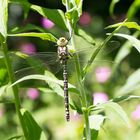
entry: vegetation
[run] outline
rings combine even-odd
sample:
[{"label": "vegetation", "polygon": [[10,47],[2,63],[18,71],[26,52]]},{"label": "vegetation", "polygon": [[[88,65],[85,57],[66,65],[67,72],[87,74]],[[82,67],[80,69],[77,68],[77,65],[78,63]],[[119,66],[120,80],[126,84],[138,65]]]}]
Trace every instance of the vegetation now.
[{"label": "vegetation", "polygon": [[[88,11],[83,11],[84,0],[62,0],[64,10],[56,9],[38,5],[44,2],[43,1],[36,4],[27,0],[0,0],[0,90],[0,139],[3,140],[55,140],[81,140],[79,139],[88,140],[138,140],[140,135],[139,127],[140,111],[139,99],[140,79],[139,59],[140,45],[139,35],[140,33],[139,18],[137,14],[140,6],[140,0],[135,0],[130,4],[126,13],[120,17],[115,12],[115,8],[122,2],[119,0],[112,0],[107,9],[110,13],[109,22],[102,22],[106,15],[100,17],[96,15],[90,15]],[[61,65],[57,60],[56,52],[57,48],[56,43],[60,36],[66,37],[69,41],[68,48],[73,56],[69,61],[68,66],[70,106],[71,118],[70,122],[66,122],[65,118],[63,82]],[[56,4],[60,2],[55,1]],[[104,26],[106,23],[107,27]]]}]

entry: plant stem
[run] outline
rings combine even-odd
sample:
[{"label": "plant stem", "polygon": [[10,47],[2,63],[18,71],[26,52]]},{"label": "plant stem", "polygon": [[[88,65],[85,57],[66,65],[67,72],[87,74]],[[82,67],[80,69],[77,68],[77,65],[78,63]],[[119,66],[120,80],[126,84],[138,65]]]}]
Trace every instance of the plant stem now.
[{"label": "plant stem", "polygon": [[[78,55],[76,55],[74,56],[75,62],[75,66],[78,79],[79,86],[80,90],[80,96],[82,105],[82,109],[85,121],[85,128],[86,136],[86,140],[91,140],[91,133],[89,123],[89,119],[88,117],[89,113],[87,109],[88,108],[87,99],[84,87],[84,81],[82,79],[82,73],[78,57]],[[72,34],[72,29],[73,31],[71,23],[67,18],[67,23],[69,32],[71,39],[71,44],[74,49],[76,48],[75,45],[74,36]],[[67,12],[70,8],[69,5],[70,5],[69,0],[66,0],[66,10]]]},{"label": "plant stem", "polygon": [[[11,84],[15,82],[15,78],[13,69],[12,68],[11,62],[9,57],[8,54],[7,42],[6,39],[1,43],[4,55],[4,60],[7,68],[9,79],[9,80]],[[22,118],[22,116],[20,112],[21,105],[20,100],[20,98],[18,92],[19,91],[17,86],[16,85],[12,87],[13,92],[15,100],[14,98],[14,100],[16,111],[18,115],[18,117],[20,121],[21,126],[24,133],[25,138],[27,136],[27,132],[26,128],[24,124],[24,122]]]}]

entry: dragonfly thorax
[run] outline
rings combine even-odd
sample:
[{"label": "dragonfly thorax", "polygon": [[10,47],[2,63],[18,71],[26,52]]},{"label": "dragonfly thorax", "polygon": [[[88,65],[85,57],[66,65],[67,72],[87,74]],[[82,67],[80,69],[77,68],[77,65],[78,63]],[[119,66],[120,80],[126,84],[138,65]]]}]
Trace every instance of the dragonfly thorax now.
[{"label": "dragonfly thorax", "polygon": [[64,37],[62,37],[58,39],[57,44],[57,45],[61,47],[65,47],[68,43],[68,40]]},{"label": "dragonfly thorax", "polygon": [[64,61],[67,61],[68,57],[68,53],[69,55],[68,51],[67,46],[61,47],[62,46],[58,46],[58,56],[61,63]]}]

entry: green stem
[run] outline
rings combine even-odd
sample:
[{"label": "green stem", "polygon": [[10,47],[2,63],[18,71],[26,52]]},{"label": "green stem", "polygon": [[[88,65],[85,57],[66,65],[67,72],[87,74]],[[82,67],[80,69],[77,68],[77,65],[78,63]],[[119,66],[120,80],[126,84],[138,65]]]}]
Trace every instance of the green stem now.
[{"label": "green stem", "polygon": [[[4,39],[6,40],[1,43],[4,55],[4,58],[8,73],[10,83],[14,83],[15,81],[14,71],[13,71],[10,59],[8,53],[7,43],[6,39]],[[15,100],[14,98],[15,102],[14,101],[15,105],[16,111],[17,112],[19,120],[20,120],[20,123],[22,127],[22,129],[26,138],[27,134],[26,128],[24,124],[24,122],[22,118],[22,116],[20,112],[21,105],[20,100],[20,98],[18,92],[18,87],[16,85],[12,87],[13,92],[14,96]]]},{"label": "green stem", "polygon": [[[89,115],[87,108],[88,108],[87,99],[87,98],[84,87],[84,81],[82,79],[82,73],[79,61],[78,55],[75,55],[74,58],[76,60],[75,62],[75,66],[78,79],[79,86],[80,90],[80,96],[82,105],[82,109],[85,121],[85,128],[86,136],[86,140],[91,140],[91,134],[90,130],[89,121],[88,115]],[[75,45],[74,36],[72,34],[72,29],[73,31],[71,23],[67,18],[67,22],[69,33],[71,37],[71,44],[74,49],[76,48]],[[68,11],[70,9],[69,4],[70,6],[69,0],[66,0],[66,11]]]}]

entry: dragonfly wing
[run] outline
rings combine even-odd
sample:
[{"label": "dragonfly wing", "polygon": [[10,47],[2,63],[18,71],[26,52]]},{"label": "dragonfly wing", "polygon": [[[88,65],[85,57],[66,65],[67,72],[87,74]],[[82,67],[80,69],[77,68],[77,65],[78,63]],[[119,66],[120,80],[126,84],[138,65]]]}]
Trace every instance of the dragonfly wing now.
[{"label": "dragonfly wing", "polygon": [[20,56],[16,54],[12,55],[11,60],[12,58],[13,66],[14,70],[17,77],[21,77],[31,74],[44,74],[44,70],[47,70],[45,69],[52,71],[54,73],[55,73],[59,72],[62,66],[61,65],[59,62],[57,55],[57,53],[52,52],[48,52],[46,53],[37,53],[30,55],[26,55],[20,54]]}]

